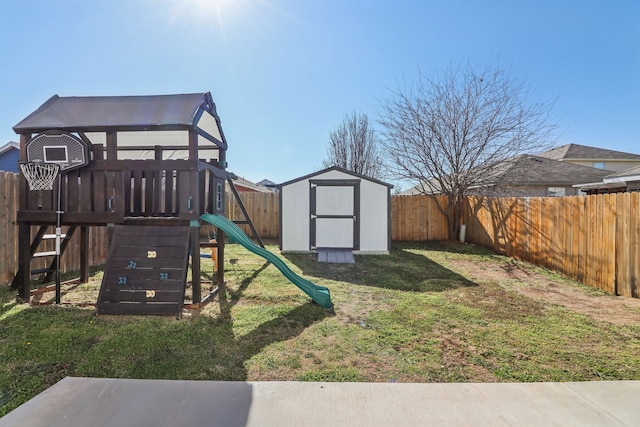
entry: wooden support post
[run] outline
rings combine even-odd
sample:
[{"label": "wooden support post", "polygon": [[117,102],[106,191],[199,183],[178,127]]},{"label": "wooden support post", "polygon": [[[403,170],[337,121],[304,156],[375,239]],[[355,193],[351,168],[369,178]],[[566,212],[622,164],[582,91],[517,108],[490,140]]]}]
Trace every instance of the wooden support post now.
[{"label": "wooden support post", "polygon": [[198,135],[195,128],[189,130],[188,138],[189,148],[189,160],[196,162],[199,160],[198,151]]},{"label": "wooden support post", "polygon": [[21,275],[19,279],[19,289],[18,298],[24,302],[29,303],[30,301],[30,272],[31,250],[31,243],[30,239],[31,223],[27,222],[19,222],[19,268]]},{"label": "wooden support post", "polygon": [[216,264],[216,270],[217,286],[221,287],[225,285],[224,276],[224,263],[225,233],[220,229],[218,229],[216,236],[218,247],[218,260]]},{"label": "wooden support post", "polygon": [[200,303],[202,299],[201,292],[201,273],[200,250],[199,221],[196,220],[191,222],[190,232],[191,250],[192,284],[192,295],[193,303],[196,304]]},{"label": "wooden support post", "polygon": [[249,215],[239,194],[232,179],[228,176],[227,181],[232,191],[245,218],[245,219],[258,243],[262,248],[265,248],[264,244],[253,223]]},{"label": "wooden support post", "polygon": [[89,279],[89,232],[87,226],[81,226],[80,229],[80,283],[88,283]]},{"label": "wooden support post", "polygon": [[106,134],[106,142],[107,160],[117,160],[117,135],[115,131],[108,131]]},{"label": "wooden support post", "polygon": [[[217,278],[217,285],[221,291],[225,285],[224,273],[225,253],[225,233],[220,229],[218,229],[216,238],[218,243],[218,259],[216,276]],[[227,168],[226,153],[226,149],[219,148],[218,153],[218,167],[224,170]],[[229,214],[224,212],[226,206],[226,202],[224,199],[224,190],[223,192],[222,206],[223,210],[222,214]],[[220,126],[221,134],[224,142],[224,135]],[[215,118],[219,125],[219,118]]]},{"label": "wooden support post", "polygon": [[[18,268],[20,277],[17,277],[18,295],[18,299],[28,303],[30,300],[30,276],[31,246],[31,239],[30,235],[31,229],[31,223],[27,222],[19,222],[18,252]],[[19,187],[18,201],[19,205],[19,210],[23,210],[27,209],[29,188],[25,177],[21,177]],[[20,134],[20,161],[27,161],[26,150],[26,145],[32,134]]]}]

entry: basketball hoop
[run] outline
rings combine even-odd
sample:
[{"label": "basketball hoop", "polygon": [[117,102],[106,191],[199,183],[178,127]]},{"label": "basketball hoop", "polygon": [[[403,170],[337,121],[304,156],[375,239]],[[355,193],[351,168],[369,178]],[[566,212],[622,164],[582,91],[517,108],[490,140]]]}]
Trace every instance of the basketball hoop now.
[{"label": "basketball hoop", "polygon": [[[22,173],[27,180],[30,191],[47,190],[53,190],[54,182],[60,171],[60,165],[55,163],[46,163],[39,160],[31,162],[20,162],[20,166]],[[60,275],[61,237],[62,239],[61,228],[61,194],[61,186],[59,181],[57,199],[56,222],[56,241],[55,245],[56,265],[56,304],[60,303],[61,286]],[[38,207],[42,208],[42,193],[38,192]]]},{"label": "basketball hoop", "polygon": [[29,189],[32,191],[41,190],[53,190],[54,182],[60,170],[60,166],[54,163],[32,162],[20,162],[20,168],[29,185]]}]

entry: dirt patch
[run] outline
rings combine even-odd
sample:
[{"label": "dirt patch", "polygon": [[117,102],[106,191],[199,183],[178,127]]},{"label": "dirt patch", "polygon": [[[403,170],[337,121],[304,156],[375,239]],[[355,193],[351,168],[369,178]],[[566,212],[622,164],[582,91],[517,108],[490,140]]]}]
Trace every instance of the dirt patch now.
[{"label": "dirt patch", "polygon": [[440,338],[440,347],[442,354],[442,368],[449,369],[462,367],[469,372],[474,381],[485,382],[498,382],[497,378],[485,368],[472,361],[473,358],[479,356],[484,358],[484,350],[476,348],[465,340],[460,338],[456,334],[462,332],[454,328],[450,334],[443,332]]},{"label": "dirt patch", "polygon": [[640,299],[609,295],[585,287],[565,279],[556,280],[534,267],[512,261],[503,264],[483,261],[473,261],[457,259],[448,259],[447,264],[454,270],[479,283],[495,283],[505,288],[511,289],[522,295],[532,299],[562,306],[571,311],[590,316],[597,320],[604,321],[617,325],[640,325]]}]

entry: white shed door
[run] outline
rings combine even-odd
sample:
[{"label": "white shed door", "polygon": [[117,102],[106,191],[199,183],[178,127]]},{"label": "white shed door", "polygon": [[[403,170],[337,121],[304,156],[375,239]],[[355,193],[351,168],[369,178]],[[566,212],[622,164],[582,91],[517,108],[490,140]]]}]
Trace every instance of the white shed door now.
[{"label": "white shed door", "polygon": [[310,180],[311,189],[310,194],[311,198],[310,241],[311,249],[326,248],[339,249],[359,249],[359,180]]}]

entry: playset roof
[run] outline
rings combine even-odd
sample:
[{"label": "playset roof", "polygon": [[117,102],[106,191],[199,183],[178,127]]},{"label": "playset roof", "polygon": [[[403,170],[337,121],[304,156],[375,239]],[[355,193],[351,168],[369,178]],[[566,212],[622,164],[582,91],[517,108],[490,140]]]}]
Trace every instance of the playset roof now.
[{"label": "playset roof", "polygon": [[188,129],[196,125],[203,111],[207,111],[218,120],[215,105],[209,92],[201,93],[167,95],[129,96],[63,97],[54,95],[31,114],[17,124],[13,128],[16,133],[34,133],[54,129],[73,131],[142,130],[159,130]]}]

